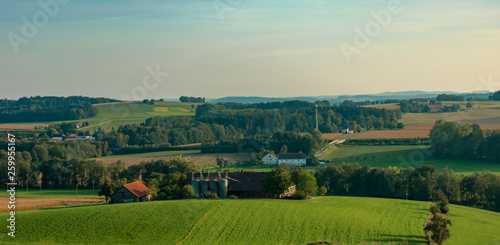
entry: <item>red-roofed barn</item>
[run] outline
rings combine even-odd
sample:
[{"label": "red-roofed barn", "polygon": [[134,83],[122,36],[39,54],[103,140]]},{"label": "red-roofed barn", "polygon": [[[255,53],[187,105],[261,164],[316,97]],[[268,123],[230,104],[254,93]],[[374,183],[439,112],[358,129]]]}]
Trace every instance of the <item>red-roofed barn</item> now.
[{"label": "red-roofed barn", "polygon": [[111,200],[110,203],[119,203],[140,202],[151,201],[151,190],[140,181],[136,181],[128,184],[123,185],[121,188],[112,195],[110,197]]}]

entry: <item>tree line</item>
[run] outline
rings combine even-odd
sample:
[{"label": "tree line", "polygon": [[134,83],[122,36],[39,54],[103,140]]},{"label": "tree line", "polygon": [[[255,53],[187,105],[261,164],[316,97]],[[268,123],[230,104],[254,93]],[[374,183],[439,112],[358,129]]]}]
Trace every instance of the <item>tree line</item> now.
[{"label": "tree line", "polygon": [[195,97],[185,96],[181,96],[179,99],[180,102],[184,102],[199,103],[205,103],[205,97]]},{"label": "tree line", "polygon": [[367,166],[360,166],[357,164],[346,164],[338,166],[330,166],[319,168],[314,175],[316,177],[318,186],[326,188],[327,193],[335,195],[348,195],[391,198],[426,201],[436,199],[441,192],[452,203],[485,208],[500,211],[500,176],[495,175],[488,172],[476,173],[464,176],[455,173],[451,170],[445,169],[440,173],[433,165],[423,165],[415,169],[411,168],[403,168],[399,169],[395,167],[383,168],[375,168]]},{"label": "tree line", "polygon": [[463,123],[443,120],[437,120],[430,133],[431,148],[435,157],[446,158],[485,159],[491,161],[500,162],[500,130],[482,130],[478,124]]},{"label": "tree line", "polygon": [[98,97],[71,96],[67,97],[45,96],[33,96],[31,97],[22,97],[17,100],[0,99],[0,107],[8,107],[12,106],[16,107],[23,106],[29,106],[52,107],[74,105],[96,104],[101,103],[118,102],[118,100],[106,98]]}]

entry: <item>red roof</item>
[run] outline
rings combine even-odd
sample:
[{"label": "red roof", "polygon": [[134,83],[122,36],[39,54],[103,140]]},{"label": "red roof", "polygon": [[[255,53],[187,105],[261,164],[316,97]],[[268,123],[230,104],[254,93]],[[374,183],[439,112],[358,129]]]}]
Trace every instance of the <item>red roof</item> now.
[{"label": "red roof", "polygon": [[431,110],[442,110],[443,108],[443,106],[441,105],[427,105],[428,109]]},{"label": "red roof", "polygon": [[130,191],[133,194],[138,197],[148,195],[146,194],[151,193],[151,190],[141,182],[140,181],[136,181],[128,184],[123,185],[123,187]]},{"label": "red roof", "polygon": [[78,122],[74,122],[73,124],[77,126],[82,126],[82,124]]}]

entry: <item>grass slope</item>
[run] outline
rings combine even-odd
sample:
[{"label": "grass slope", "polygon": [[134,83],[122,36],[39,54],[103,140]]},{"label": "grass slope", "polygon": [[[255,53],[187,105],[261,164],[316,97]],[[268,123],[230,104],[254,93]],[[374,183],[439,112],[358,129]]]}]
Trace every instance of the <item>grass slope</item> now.
[{"label": "grass slope", "polygon": [[[38,243],[103,244],[175,244],[184,239],[184,244],[302,244],[312,241],[333,241],[352,244],[363,243],[380,243],[408,241],[411,245],[425,242],[422,226],[427,215],[428,203],[412,201],[355,197],[325,197],[310,201],[284,200],[185,200],[127,204],[87,206],[68,208],[23,211],[16,214],[17,231],[15,240],[5,236],[6,232],[0,233],[0,243],[16,242],[20,244]],[[0,214],[0,219],[5,220],[8,214]]]},{"label": "grass slope", "polygon": [[341,146],[339,147],[333,146],[317,158],[322,159],[328,159],[332,160],[332,164],[338,165],[344,163],[353,163],[357,162],[361,165],[369,165],[373,167],[386,167],[390,166],[403,167],[417,167],[423,164],[431,164],[435,166],[440,170],[447,168],[451,169],[458,173],[469,174],[473,172],[481,172],[485,170],[495,173],[500,174],[500,164],[487,161],[459,159],[440,159],[430,155],[429,146]]},{"label": "grass slope", "polygon": [[[345,244],[398,244],[406,241],[410,244],[426,244],[422,226],[428,214],[429,203],[425,202],[375,198],[353,197],[321,197],[311,201],[246,199],[238,200],[182,200],[110,205],[97,205],[24,211],[16,213],[16,239],[7,238],[6,230],[0,234],[0,243],[6,244],[177,244],[181,241],[185,244],[304,244],[315,241],[327,241]],[[452,238],[446,244],[500,244],[500,213],[460,206],[450,205]],[[8,218],[8,213],[1,213],[0,219],[4,220]]]},{"label": "grass slope", "polygon": [[500,213],[466,207],[455,205],[450,205],[450,218],[452,222],[452,225],[450,229],[452,236],[446,243],[447,244],[465,245],[472,244],[500,244]]},{"label": "grass slope", "polygon": [[[35,244],[175,244],[182,239],[196,222],[209,210],[217,204],[216,202],[202,201],[170,201],[166,202],[137,203],[111,205],[85,206],[69,208],[24,211],[16,213],[16,220],[17,230],[15,239],[6,236],[7,230],[0,235],[0,243]],[[7,214],[3,212],[0,216],[3,220],[7,219]]]},{"label": "grass slope", "polygon": [[[67,122],[89,122],[89,126],[80,130],[87,130],[91,131],[96,130],[100,127],[105,130],[110,130],[114,126],[116,130],[121,125],[140,123],[144,122],[148,118],[155,116],[194,116],[197,104],[194,104],[194,108],[191,107],[191,103],[179,103],[171,102],[167,103],[159,102],[154,105],[138,103],[118,104],[112,103],[95,106],[99,111],[99,113],[96,117],[77,120],[58,121],[48,122],[41,122],[44,124]],[[23,123],[17,123],[18,124],[31,124],[36,125],[40,124],[39,122]],[[15,125],[16,123],[12,123],[10,124]]]},{"label": "grass slope", "polygon": [[422,226],[427,215],[428,204],[424,202],[370,198],[352,197],[323,197],[318,200],[308,201],[284,200],[236,200],[229,202],[222,202],[197,228],[194,233],[186,240],[186,244],[302,244],[318,241],[327,241],[351,244],[400,242],[407,241],[411,244],[425,243],[425,239]]}]

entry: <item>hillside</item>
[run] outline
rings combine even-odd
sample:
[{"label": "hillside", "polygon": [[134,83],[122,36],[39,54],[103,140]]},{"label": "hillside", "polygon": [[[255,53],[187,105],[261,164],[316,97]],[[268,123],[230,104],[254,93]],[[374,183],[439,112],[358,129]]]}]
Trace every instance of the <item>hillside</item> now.
[{"label": "hillside", "polygon": [[[68,243],[97,244],[177,244],[181,241],[185,244],[304,244],[315,241],[328,241],[346,244],[380,244],[408,242],[408,244],[424,244],[425,238],[422,229],[428,210],[429,204],[425,202],[375,198],[351,197],[321,197],[316,200],[303,201],[291,200],[183,200],[111,205],[96,205],[67,208],[58,208],[18,212],[16,217],[17,229],[15,241],[7,237],[5,233],[0,234],[0,243],[5,244],[14,242],[18,244],[40,243],[59,244]],[[451,205],[450,209],[453,225],[451,229],[453,236],[448,244],[498,244],[500,240],[498,229],[500,225],[500,213],[459,206]],[[7,219],[7,214],[2,212],[0,219]],[[476,234],[485,234],[479,238]]]}]

